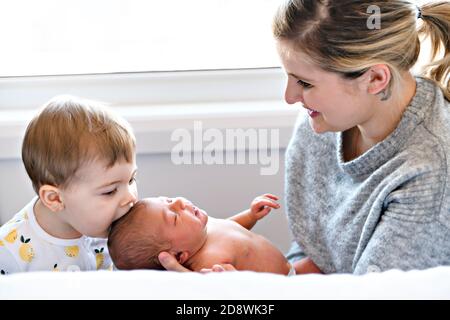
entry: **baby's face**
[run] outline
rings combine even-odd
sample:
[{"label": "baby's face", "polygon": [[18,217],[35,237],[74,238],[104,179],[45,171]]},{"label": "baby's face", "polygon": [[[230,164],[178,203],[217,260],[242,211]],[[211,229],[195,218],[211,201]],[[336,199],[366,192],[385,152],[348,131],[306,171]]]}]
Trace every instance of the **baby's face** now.
[{"label": "baby's face", "polygon": [[176,251],[189,251],[191,255],[199,250],[206,240],[208,215],[205,211],[194,206],[191,202],[184,198],[175,198],[160,197],[156,198],[148,198],[141,200],[146,202],[145,210],[149,217],[149,223],[152,227],[150,232],[155,232],[171,242],[172,247],[171,250]]}]

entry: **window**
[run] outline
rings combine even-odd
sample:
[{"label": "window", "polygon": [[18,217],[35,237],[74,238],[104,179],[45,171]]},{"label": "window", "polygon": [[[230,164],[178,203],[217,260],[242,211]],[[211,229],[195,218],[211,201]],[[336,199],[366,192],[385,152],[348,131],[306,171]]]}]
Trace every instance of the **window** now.
[{"label": "window", "polygon": [[268,67],[279,66],[278,60],[271,33],[271,21],[280,0],[174,0],[168,1],[146,0],[2,0],[0,4],[0,39],[2,39],[2,50],[0,62],[0,76],[60,75],[65,74],[86,74],[153,71],[227,69]]}]

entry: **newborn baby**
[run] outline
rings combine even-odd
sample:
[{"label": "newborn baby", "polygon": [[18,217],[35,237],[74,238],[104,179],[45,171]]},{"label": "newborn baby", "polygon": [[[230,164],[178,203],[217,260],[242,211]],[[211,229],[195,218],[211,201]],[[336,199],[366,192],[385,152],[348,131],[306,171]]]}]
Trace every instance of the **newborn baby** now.
[{"label": "newborn baby", "polygon": [[200,271],[211,268],[214,264],[230,264],[237,270],[250,270],[260,272],[268,272],[286,275],[294,274],[294,270],[279,250],[270,242],[266,238],[249,231],[257,221],[265,216],[274,208],[279,208],[276,195],[266,194],[255,199],[251,204],[251,208],[228,219],[218,219],[209,217],[205,211],[196,207],[188,199],[160,197],[143,199],[137,202],[129,213],[112,224],[108,239],[109,252],[117,269],[163,269],[158,259],[158,254],[163,251],[169,252],[176,257],[179,263],[194,271]]}]

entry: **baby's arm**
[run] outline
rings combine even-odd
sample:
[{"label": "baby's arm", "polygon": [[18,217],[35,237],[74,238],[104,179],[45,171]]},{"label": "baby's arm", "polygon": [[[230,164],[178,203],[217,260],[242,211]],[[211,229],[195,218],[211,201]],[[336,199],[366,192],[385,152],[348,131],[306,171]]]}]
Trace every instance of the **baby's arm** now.
[{"label": "baby's arm", "polygon": [[229,218],[231,220],[236,222],[245,228],[249,230],[256,224],[256,222],[264,217],[270,212],[272,208],[277,209],[281,206],[276,202],[279,198],[271,194],[265,194],[254,199],[252,203],[250,208]]}]

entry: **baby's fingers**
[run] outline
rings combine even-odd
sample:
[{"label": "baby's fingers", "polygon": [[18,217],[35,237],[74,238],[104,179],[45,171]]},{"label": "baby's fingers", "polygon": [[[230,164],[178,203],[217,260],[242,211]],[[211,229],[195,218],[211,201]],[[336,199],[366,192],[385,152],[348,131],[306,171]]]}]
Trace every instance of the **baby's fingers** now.
[{"label": "baby's fingers", "polygon": [[261,200],[257,200],[255,204],[256,207],[260,207],[267,206],[276,209],[277,209],[281,206],[279,204],[272,200],[264,199],[259,199]]},{"label": "baby's fingers", "polygon": [[280,199],[276,196],[272,194],[264,194],[263,197],[269,198],[273,200],[278,200]]}]

